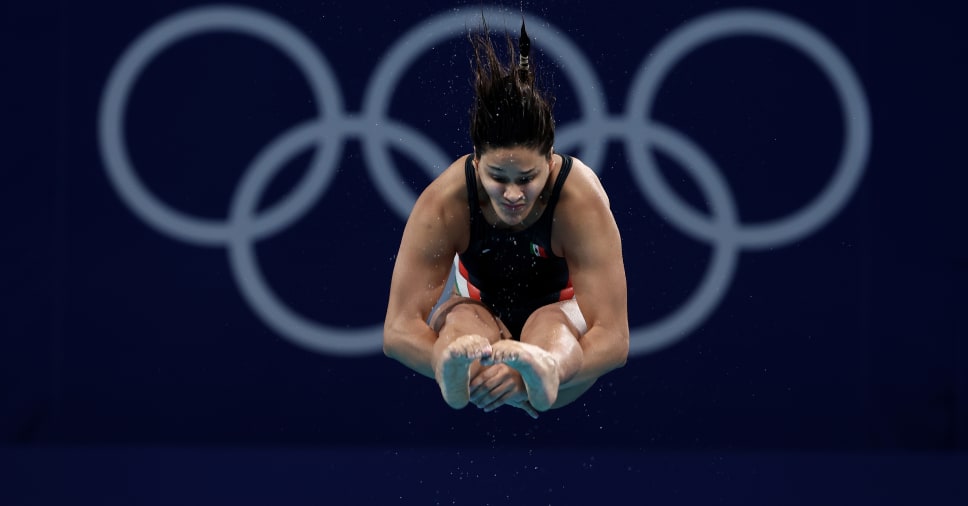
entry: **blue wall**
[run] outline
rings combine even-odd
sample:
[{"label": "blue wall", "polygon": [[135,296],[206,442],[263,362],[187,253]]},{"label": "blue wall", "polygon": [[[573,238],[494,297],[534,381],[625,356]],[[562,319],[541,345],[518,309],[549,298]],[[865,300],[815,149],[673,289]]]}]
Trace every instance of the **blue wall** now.
[{"label": "blue wall", "polygon": [[[963,454],[968,447],[968,325],[960,314],[968,307],[964,142],[966,42],[955,9],[942,2],[676,2],[639,8],[574,1],[524,4],[541,77],[557,96],[558,150],[578,156],[600,173],[623,236],[629,286],[633,354],[626,367],[605,377],[580,402],[534,421],[520,412],[447,409],[432,382],[383,357],[378,348],[389,278],[404,219],[414,197],[444,165],[470,150],[466,125],[470,96],[466,27],[478,24],[479,3],[273,2],[222,4],[105,1],[5,5],[0,33],[4,49],[3,222],[0,337],[0,435],[6,461],[23,474],[53,472],[30,447],[180,447],[421,448],[525,451],[571,447],[578,455],[613,450],[626,457],[672,453]],[[484,7],[492,29],[517,31],[520,12]],[[883,475],[931,468],[916,462]]]}]

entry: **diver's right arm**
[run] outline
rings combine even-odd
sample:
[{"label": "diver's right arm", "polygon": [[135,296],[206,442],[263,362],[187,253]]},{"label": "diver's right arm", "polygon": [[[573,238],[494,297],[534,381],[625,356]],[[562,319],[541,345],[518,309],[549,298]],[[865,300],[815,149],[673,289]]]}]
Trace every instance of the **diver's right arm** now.
[{"label": "diver's right arm", "polygon": [[393,271],[384,328],[383,348],[385,355],[430,378],[434,378],[433,349],[438,335],[426,324],[431,311],[445,288],[457,247],[454,230],[461,230],[460,213],[453,211],[451,199],[457,161],[453,166],[426,189],[417,200],[405,227]]}]

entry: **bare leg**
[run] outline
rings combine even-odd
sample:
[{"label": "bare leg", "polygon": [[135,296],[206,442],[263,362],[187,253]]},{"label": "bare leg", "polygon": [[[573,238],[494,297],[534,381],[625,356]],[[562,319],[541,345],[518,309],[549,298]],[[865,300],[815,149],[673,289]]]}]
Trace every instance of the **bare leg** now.
[{"label": "bare leg", "polygon": [[500,340],[501,330],[497,321],[484,305],[467,299],[456,297],[445,302],[433,319],[432,326],[438,331],[438,338],[434,346],[434,373],[445,402],[454,409],[461,409],[469,403],[469,380],[481,366],[480,359],[488,359],[492,354],[492,344]]},{"label": "bare leg", "polygon": [[[541,412],[556,406],[560,386],[575,376],[581,368],[583,356],[579,341],[586,329],[576,302],[572,300],[542,307],[529,318],[522,331],[521,342],[502,341],[492,345],[492,357],[484,363],[501,362],[515,369],[520,373],[525,384],[531,405]],[[569,398],[566,403],[575,399]]]}]

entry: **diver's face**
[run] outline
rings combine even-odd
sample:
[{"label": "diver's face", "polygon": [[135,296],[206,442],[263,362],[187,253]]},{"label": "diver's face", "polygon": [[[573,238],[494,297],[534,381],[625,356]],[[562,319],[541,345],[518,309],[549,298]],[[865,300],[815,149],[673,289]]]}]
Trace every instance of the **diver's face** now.
[{"label": "diver's face", "polygon": [[500,221],[509,226],[519,225],[530,215],[549,178],[551,157],[531,148],[519,147],[493,148],[488,150],[477,159],[475,164],[479,178],[493,210]]}]

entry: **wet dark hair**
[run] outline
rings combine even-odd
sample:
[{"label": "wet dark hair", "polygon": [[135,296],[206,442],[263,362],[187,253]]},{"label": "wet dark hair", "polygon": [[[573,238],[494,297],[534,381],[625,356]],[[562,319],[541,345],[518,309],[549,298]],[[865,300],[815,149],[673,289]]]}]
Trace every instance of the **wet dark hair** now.
[{"label": "wet dark hair", "polygon": [[519,61],[515,65],[513,56],[515,52],[514,43],[510,34],[506,34],[508,64],[503,63],[499,57],[490,37],[486,21],[482,20],[480,32],[468,34],[474,51],[474,75],[475,101],[470,113],[470,133],[477,158],[491,148],[525,147],[535,149],[549,157],[554,141],[554,121],[552,113],[553,99],[550,94],[542,93],[535,85],[535,73],[530,61],[530,40],[527,35],[523,18],[519,43]]}]

